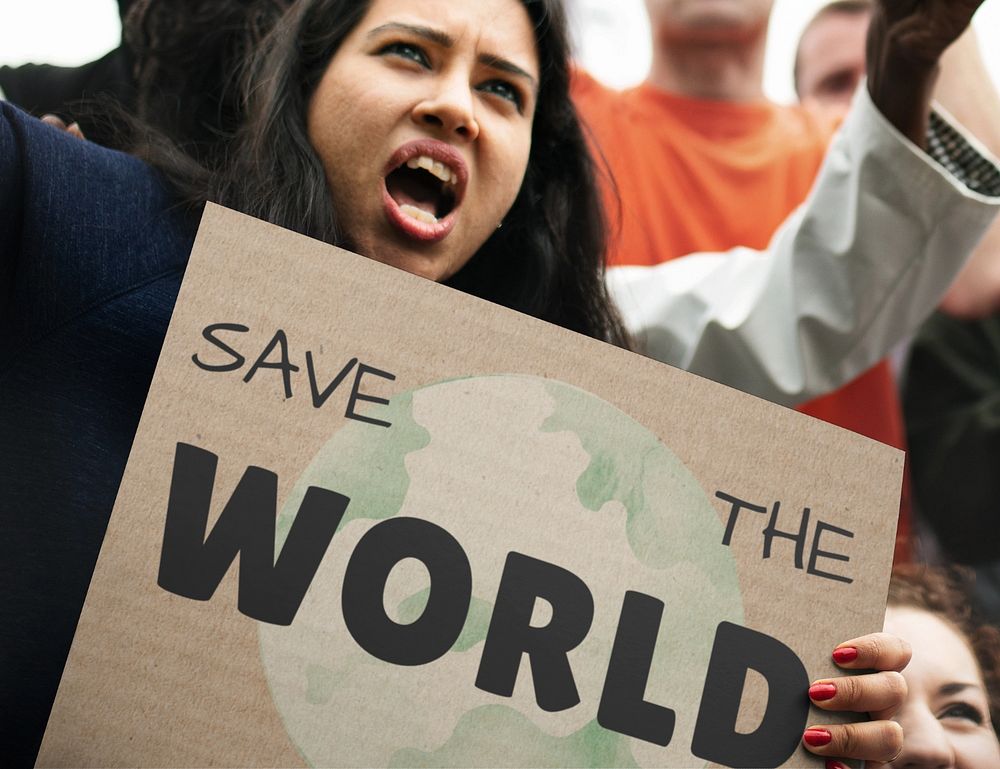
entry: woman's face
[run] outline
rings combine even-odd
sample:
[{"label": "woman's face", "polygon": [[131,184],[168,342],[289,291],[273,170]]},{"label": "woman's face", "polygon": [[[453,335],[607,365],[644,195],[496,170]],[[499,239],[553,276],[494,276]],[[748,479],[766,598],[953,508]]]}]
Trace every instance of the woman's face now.
[{"label": "woman's face", "polygon": [[496,229],[516,198],[527,167],[539,69],[533,26],[520,0],[374,0],[364,18],[343,42],[329,64],[310,102],[307,123],[309,139],[322,161],[347,244],[365,256],[440,282],[460,269]]},{"label": "woman's face", "polygon": [[913,648],[912,660],[902,673],[909,687],[906,702],[896,718],[904,730],[904,750],[890,766],[896,769],[997,769],[1000,765],[1000,747],[990,721],[988,702],[981,673],[971,649],[954,627],[927,611],[905,607],[888,607],[884,630],[908,640]]}]

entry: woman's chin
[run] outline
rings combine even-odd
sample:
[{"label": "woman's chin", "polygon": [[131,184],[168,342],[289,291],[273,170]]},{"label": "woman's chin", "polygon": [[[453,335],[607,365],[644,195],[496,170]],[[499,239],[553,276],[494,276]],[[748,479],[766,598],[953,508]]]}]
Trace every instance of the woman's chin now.
[{"label": "woman's chin", "polygon": [[453,275],[457,270],[452,260],[447,255],[439,254],[418,253],[408,249],[402,249],[396,246],[383,246],[359,251],[373,260],[435,282],[443,282]]}]

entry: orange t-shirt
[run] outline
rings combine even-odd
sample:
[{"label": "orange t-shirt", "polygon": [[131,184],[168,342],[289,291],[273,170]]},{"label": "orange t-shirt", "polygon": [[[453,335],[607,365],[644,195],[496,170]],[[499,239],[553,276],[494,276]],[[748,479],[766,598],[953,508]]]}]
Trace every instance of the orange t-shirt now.
[{"label": "orange t-shirt", "polygon": [[[584,73],[576,72],[573,81],[573,97],[582,118],[613,176],[614,185],[605,184],[605,200],[612,227],[609,261],[611,265],[652,265],[698,251],[724,251],[740,245],[763,250],[786,217],[805,200],[818,172],[834,129],[802,109],[765,102],[737,103],[693,99],[667,93],[646,85],[622,92],[609,90]],[[888,363],[882,362],[839,390],[799,407],[800,411],[902,449],[904,430],[897,391]],[[904,544],[908,536],[908,515],[903,514],[897,539],[897,557],[907,558]],[[902,511],[908,511],[909,497],[905,483]]]}]

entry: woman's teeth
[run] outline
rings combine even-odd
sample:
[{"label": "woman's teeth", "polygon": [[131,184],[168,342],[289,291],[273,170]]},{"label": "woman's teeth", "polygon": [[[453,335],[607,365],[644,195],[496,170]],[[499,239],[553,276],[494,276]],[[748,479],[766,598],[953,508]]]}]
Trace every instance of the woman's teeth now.
[{"label": "woman's teeth", "polygon": [[421,155],[410,159],[406,163],[407,167],[411,169],[424,169],[435,176],[445,184],[452,184],[457,180],[457,176],[448,166],[425,155]]},{"label": "woman's teeth", "polygon": [[[400,211],[410,218],[421,223],[432,224],[439,222],[438,213],[453,209],[459,175],[449,166],[426,155],[418,155],[406,161],[405,165],[409,170],[424,170],[440,182],[440,190],[436,190],[433,196],[427,186],[433,184],[426,178],[414,188],[410,186],[421,180],[417,177],[403,178],[390,176],[387,182],[390,192],[396,199]],[[407,198],[411,202],[402,202]]]},{"label": "woman's teeth", "polygon": [[400,210],[411,218],[415,219],[422,222],[430,224],[436,223],[439,220],[434,215],[428,212],[409,204],[404,204],[400,206]]}]

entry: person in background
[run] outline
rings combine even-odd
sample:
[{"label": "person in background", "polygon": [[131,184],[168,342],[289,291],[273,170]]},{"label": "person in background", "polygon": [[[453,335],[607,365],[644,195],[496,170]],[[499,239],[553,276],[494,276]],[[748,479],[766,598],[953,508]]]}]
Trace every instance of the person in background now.
[{"label": "person in background", "polygon": [[907,695],[903,705],[894,718],[904,730],[903,750],[890,765],[890,769],[1000,769],[1000,744],[997,733],[1000,723],[1000,629],[983,624],[969,611],[968,588],[956,576],[940,570],[920,570],[911,567],[897,570],[890,583],[885,632],[908,639],[913,657],[901,673],[907,684]]},{"label": "person in background", "polygon": [[[903,705],[891,714],[873,712],[872,718],[890,717],[901,727],[902,748],[885,768],[890,769],[1000,769],[1000,744],[996,730],[1000,724],[1000,629],[984,624],[969,608],[969,573],[962,569],[927,568],[908,564],[894,568],[889,587],[884,633],[843,643],[834,650],[833,658],[843,668],[863,671],[877,654],[885,670],[881,683],[888,689],[903,692]],[[853,697],[851,680],[826,679],[814,682],[810,689],[810,699],[819,710],[839,709]],[[840,760],[830,759],[826,764],[827,769],[848,769]]]},{"label": "person in background", "polygon": [[[940,311],[925,324],[910,349],[904,377],[903,403],[913,484],[921,521],[928,524],[945,557],[974,567],[977,575],[973,595],[988,619],[1000,624],[1000,540],[985,534],[995,529],[1000,511],[1000,338],[1000,228],[994,225],[944,298]],[[873,6],[869,0],[840,0],[823,7],[804,29],[796,54],[795,83],[801,105],[826,116],[843,117],[865,72],[865,40]],[[944,104],[963,117],[995,151],[1000,151],[1000,117],[994,85],[984,77],[976,36],[967,32],[945,56],[938,94]]]},{"label": "person in background", "polygon": [[[123,40],[120,45],[99,59],[77,67],[63,67],[44,64],[28,64],[18,67],[0,66],[0,96],[38,117],[47,116],[56,124],[63,122],[76,126],[75,133],[81,132],[90,140],[106,146],[115,144],[116,126],[106,118],[103,110],[89,108],[94,102],[110,96],[130,110],[135,108],[135,83],[133,73],[134,60],[129,45]],[[118,0],[119,14],[123,22],[131,6],[138,0]]]},{"label": "person in background", "polygon": [[793,75],[796,94],[801,105],[810,111],[834,121],[840,120],[849,108],[854,95],[866,72],[866,40],[871,19],[872,5],[871,0],[835,0],[820,9],[807,24],[800,36],[795,56]]},{"label": "person in background", "polygon": [[[649,265],[697,251],[718,251],[740,246],[762,249],[787,216],[804,201],[813,184],[835,127],[800,107],[784,107],[766,100],[763,90],[763,65],[773,0],[646,0],[653,36],[653,65],[644,84],[621,93],[609,90],[584,73],[576,73],[573,96],[598,149],[606,159],[615,183],[605,187],[610,212],[619,212],[608,257],[611,265]],[[804,412],[902,449],[904,432],[897,392],[889,366],[882,362],[835,393],[800,407]],[[897,558],[908,558],[908,495],[904,493]]]},{"label": "person in background", "polygon": [[153,126],[200,163],[210,166],[225,162],[225,148],[241,123],[240,63],[256,48],[290,5],[292,0],[136,0],[134,9],[126,21],[123,33],[135,59],[135,122],[119,110],[108,110],[121,128],[118,147],[143,154],[151,137],[141,131],[134,133],[137,125]]},{"label": "person in background", "polygon": [[[795,90],[801,105],[823,120],[838,121],[843,119],[866,69],[866,38],[872,11],[872,0],[835,0],[819,10],[806,26],[800,38],[795,56],[794,75]],[[942,56],[942,71],[935,93],[942,106],[970,130],[996,155],[1000,155],[1000,98],[983,62],[975,32],[970,29]],[[1000,224],[991,229],[942,301],[941,309],[950,315],[966,318],[984,317],[1000,309],[1000,229]]]},{"label": "person in background", "polygon": [[922,328],[912,344],[903,396],[915,491],[921,506],[921,513],[947,557],[976,568],[976,599],[993,622],[1000,624],[1000,539],[996,534],[1000,513],[1000,325],[1000,313],[977,319],[963,319],[938,311]]},{"label": "person in background", "polygon": [[292,0],[117,0],[123,29],[121,45],[96,61],[74,68],[31,63],[18,68],[0,67],[0,95],[30,113],[83,138],[117,149],[137,149],[150,137],[131,133],[139,125],[154,125],[200,162],[211,163],[211,153],[221,150],[240,125],[238,75],[238,64],[258,45]]}]

